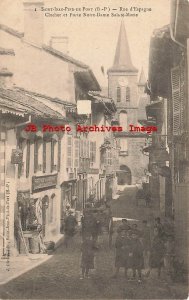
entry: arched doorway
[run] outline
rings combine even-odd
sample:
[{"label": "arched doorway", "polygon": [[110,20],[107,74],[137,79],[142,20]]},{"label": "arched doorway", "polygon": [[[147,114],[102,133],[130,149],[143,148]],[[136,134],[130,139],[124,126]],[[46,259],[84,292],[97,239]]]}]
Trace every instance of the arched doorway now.
[{"label": "arched doorway", "polygon": [[127,184],[130,185],[132,181],[132,176],[131,171],[126,165],[122,165],[121,164],[120,169],[117,173],[118,183],[118,185],[123,185]]}]

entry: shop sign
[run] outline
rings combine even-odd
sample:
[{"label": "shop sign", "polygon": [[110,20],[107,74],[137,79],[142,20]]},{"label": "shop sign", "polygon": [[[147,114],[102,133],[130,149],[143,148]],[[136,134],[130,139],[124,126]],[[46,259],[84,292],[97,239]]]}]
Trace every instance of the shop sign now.
[{"label": "shop sign", "polygon": [[11,163],[14,164],[21,164],[23,159],[23,151],[20,149],[14,149],[12,150],[11,159]]},{"label": "shop sign", "polygon": [[88,170],[88,174],[98,174],[99,173],[99,169],[97,168],[89,168]]},{"label": "shop sign", "polygon": [[57,174],[52,174],[54,175],[38,176],[33,176],[32,179],[32,192],[38,192],[36,191],[41,190],[51,188],[56,186],[57,184]]}]

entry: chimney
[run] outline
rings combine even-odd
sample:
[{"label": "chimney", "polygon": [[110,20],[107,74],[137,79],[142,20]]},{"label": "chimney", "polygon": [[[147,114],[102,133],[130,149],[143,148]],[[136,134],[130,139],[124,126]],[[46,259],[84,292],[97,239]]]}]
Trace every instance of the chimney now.
[{"label": "chimney", "polygon": [[44,6],[44,1],[34,0],[23,0],[24,12],[24,40],[29,43],[37,46],[41,47],[43,43],[44,19],[43,21],[43,12],[41,9],[42,6]]},{"label": "chimney", "polygon": [[69,54],[68,47],[69,42],[69,38],[66,36],[52,36],[49,43],[51,47],[59,51],[64,53],[65,54]]}]

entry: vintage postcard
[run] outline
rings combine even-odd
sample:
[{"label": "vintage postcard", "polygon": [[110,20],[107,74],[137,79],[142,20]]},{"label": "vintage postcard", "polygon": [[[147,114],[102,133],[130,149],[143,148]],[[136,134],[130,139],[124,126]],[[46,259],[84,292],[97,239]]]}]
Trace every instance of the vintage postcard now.
[{"label": "vintage postcard", "polygon": [[189,179],[189,0],[0,0],[0,299],[188,299],[188,215]]}]

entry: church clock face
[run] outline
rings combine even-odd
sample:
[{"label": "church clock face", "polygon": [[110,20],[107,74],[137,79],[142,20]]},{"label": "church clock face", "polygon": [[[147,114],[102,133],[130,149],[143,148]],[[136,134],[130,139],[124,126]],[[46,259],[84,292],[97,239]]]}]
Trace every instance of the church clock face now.
[{"label": "church clock face", "polygon": [[120,86],[124,86],[123,87],[128,85],[128,82],[127,78],[123,77],[119,77],[118,82]]}]

